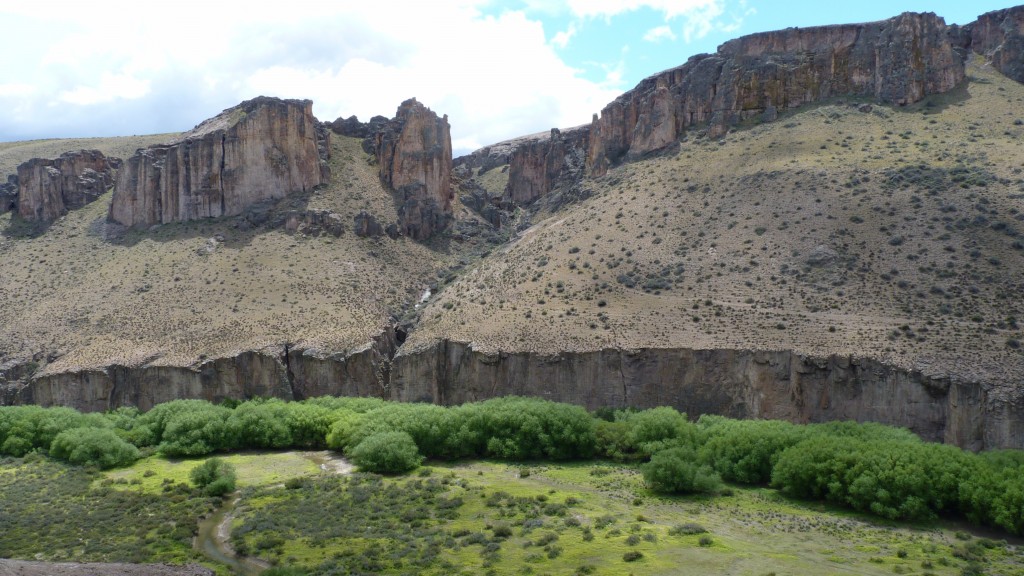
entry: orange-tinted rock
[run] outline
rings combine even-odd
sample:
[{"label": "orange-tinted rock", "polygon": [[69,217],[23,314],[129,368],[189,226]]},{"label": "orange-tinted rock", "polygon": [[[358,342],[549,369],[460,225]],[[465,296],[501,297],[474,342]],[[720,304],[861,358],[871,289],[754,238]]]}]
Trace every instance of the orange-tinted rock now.
[{"label": "orange-tinted rock", "polygon": [[379,172],[382,183],[396,194],[401,233],[417,240],[424,240],[448,226],[451,219],[453,193],[451,184],[452,156],[450,129],[446,115],[441,118],[413,98],[402,103],[399,107],[395,118],[375,134],[375,151],[379,164]]},{"label": "orange-tinted rock", "polygon": [[173,143],[143,149],[127,160],[117,179],[110,211],[110,220],[128,226],[144,226],[203,218],[239,215],[248,207],[262,201],[282,198],[290,193],[308,191],[326,180],[326,164],[321,161],[326,155],[328,132],[319,128],[313,115],[311,101],[260,97],[242,103],[201,124]]},{"label": "orange-tinted rock", "polygon": [[593,174],[602,175],[609,165],[623,159],[636,158],[669,145],[690,128],[707,124],[707,135],[716,138],[741,121],[756,117],[773,117],[783,111],[836,96],[868,97],[884,103],[901,105],[919,101],[927,95],[948,91],[964,80],[964,61],[950,41],[950,28],[935,14],[905,13],[894,18],[874,23],[781,30],[742,37],[722,44],[715,55],[696,55],[683,65],[651,76],[604,108],[592,123],[586,165]]},{"label": "orange-tinted rock", "polygon": [[990,12],[979,16],[976,21],[965,27],[969,34],[971,50],[986,57],[997,70],[1015,81],[1024,82],[1024,5],[1012,8]]},{"label": "orange-tinted rock", "polygon": [[117,159],[109,159],[99,150],[82,150],[66,153],[55,159],[32,159],[18,166],[18,213],[22,219],[37,222],[50,222],[66,214],[69,210],[83,207],[105,193],[113,183]]}]

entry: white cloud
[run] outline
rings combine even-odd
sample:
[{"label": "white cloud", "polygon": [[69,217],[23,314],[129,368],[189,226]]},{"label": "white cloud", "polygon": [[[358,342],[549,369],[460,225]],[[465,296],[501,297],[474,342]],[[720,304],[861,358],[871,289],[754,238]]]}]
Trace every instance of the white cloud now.
[{"label": "white cloud", "polygon": [[[0,115],[0,141],[33,137],[157,132],[187,129],[227,107],[260,94],[313,99],[316,116],[326,120],[354,114],[365,120],[374,115],[392,116],[401,100],[414,96],[440,114],[448,114],[457,148],[469,148],[528,133],[584,123],[619,93],[618,87],[584,79],[580,70],[567,65],[556,52],[575,34],[573,26],[549,42],[540,21],[514,9],[487,16],[482,10],[489,0],[456,0],[422,3],[381,0],[364,3],[320,3],[309,0],[292,0],[285,11],[265,3],[206,3],[200,16],[193,10],[144,10],[136,2],[113,1],[99,11],[84,3],[68,3],[57,10],[41,11],[33,6],[0,4],[0,21],[24,32],[23,38],[46,37],[48,48],[35,54],[17,49],[16,36],[0,36],[0,53],[21,55],[5,66],[5,75],[19,84],[0,84],[0,109],[20,111],[17,115]],[[530,6],[560,11],[565,7],[534,0]]]},{"label": "white cloud", "polygon": [[576,22],[571,22],[566,30],[558,32],[551,40],[551,44],[559,48],[564,49],[568,44],[572,37],[576,35],[578,30]]},{"label": "white cloud", "polygon": [[676,36],[669,25],[663,25],[651,29],[645,34],[643,38],[645,41],[657,43],[666,40],[672,41],[676,40]]},{"label": "white cloud", "polygon": [[60,93],[58,98],[61,102],[85,106],[115,101],[121,99],[131,100],[145,97],[150,91],[150,84],[148,80],[139,79],[127,74],[117,74],[103,73],[95,85],[81,85]]},{"label": "white cloud", "polygon": [[688,16],[696,12],[706,10],[713,5],[721,9],[722,0],[566,0],[572,13],[579,17],[601,17],[608,18],[643,8],[647,8],[661,12],[665,15],[666,20],[670,20],[680,16]]}]

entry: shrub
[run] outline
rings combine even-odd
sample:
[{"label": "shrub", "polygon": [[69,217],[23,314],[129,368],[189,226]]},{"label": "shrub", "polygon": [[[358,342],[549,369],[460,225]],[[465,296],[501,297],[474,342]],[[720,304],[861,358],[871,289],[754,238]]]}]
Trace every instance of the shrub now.
[{"label": "shrub", "polygon": [[234,491],[236,484],[236,473],[234,467],[229,463],[219,458],[210,458],[192,469],[189,476],[195,486],[209,496],[220,496]]},{"label": "shrub", "polygon": [[770,480],[773,466],[782,450],[795,444],[807,436],[807,428],[781,421],[735,420],[712,416],[702,416],[699,422],[709,437],[700,450],[701,460],[708,464],[726,480],[750,484],[764,484]]},{"label": "shrub", "polygon": [[654,491],[666,493],[676,493],[713,492],[718,490],[721,486],[721,478],[708,465],[697,463],[696,452],[691,448],[671,448],[654,454],[650,462],[642,466],[641,470],[647,485]]},{"label": "shrub", "polygon": [[129,465],[139,459],[140,455],[138,448],[130,444],[117,435],[113,430],[104,428],[77,428],[62,432],[56,436],[50,447],[50,454],[55,457],[75,464],[96,466],[100,468],[109,468]]},{"label": "shrub", "polygon": [[418,452],[416,444],[407,432],[381,432],[369,436],[363,440],[350,451],[351,458],[362,470],[379,473],[401,473],[409,471],[419,466],[423,458]]},{"label": "shrub", "polygon": [[643,558],[642,552],[634,550],[627,552],[623,555],[623,560],[626,562],[632,562],[637,561]]}]

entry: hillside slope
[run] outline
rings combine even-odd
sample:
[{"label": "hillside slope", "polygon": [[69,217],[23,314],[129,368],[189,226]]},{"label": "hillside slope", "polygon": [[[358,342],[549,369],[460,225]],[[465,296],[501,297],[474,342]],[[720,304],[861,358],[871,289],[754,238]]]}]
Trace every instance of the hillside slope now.
[{"label": "hillside slope", "polygon": [[[889,377],[872,401],[875,418],[902,421],[929,435],[955,440],[978,431],[949,429],[949,385],[984,386],[984,398],[1000,399],[997,419],[1020,413],[1024,360],[1020,348],[1024,290],[1019,273],[1024,265],[1021,158],[1023,87],[976,61],[969,66],[969,82],[957,90],[906,108],[873,107],[863,102],[835,100],[767,123],[733,131],[722,139],[694,138],[683,141],[678,152],[620,167],[582,185],[593,197],[547,217],[443,291],[422,312],[422,319],[397,358],[398,379],[420,395],[454,402],[499,389],[517,389],[583,403],[669,401],[690,410],[710,407],[728,386],[722,380],[749,380],[725,406],[738,414],[815,419],[845,415],[840,398],[870,394],[864,390],[813,398],[820,406],[793,406],[799,379],[788,365],[771,371],[787,382],[777,390],[758,389],[758,377],[736,357],[671,364],[627,378],[590,366],[608,359],[570,360],[582,353],[616,350],[790,351],[834,364],[837,357],[869,360],[873,370],[886,365],[934,387],[946,408],[932,407],[928,420],[944,420],[937,430],[905,416],[912,408],[885,400],[898,396]],[[470,361],[450,351],[458,343],[480,354]],[[564,371],[532,364],[561,355]],[[448,390],[418,388],[432,373]],[[625,383],[645,390],[633,395],[618,388]],[[905,401],[929,403],[928,391]],[[1011,426],[995,436],[1018,434]],[[519,382],[528,373],[536,386]]]}]

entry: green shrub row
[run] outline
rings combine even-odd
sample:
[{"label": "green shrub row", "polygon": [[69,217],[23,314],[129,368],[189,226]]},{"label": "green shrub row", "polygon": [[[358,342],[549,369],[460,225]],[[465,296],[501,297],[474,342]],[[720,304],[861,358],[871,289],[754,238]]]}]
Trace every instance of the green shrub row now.
[{"label": "green shrub row", "polygon": [[387,402],[378,399],[325,397],[299,402],[256,400],[218,406],[202,400],[179,400],[162,404],[145,413],[127,407],[104,414],[81,414],[68,408],[0,407],[0,454],[21,456],[36,449],[72,463],[108,468],[132,463],[148,450],[171,456],[196,456],[241,449],[330,448],[344,452],[364,470],[397,474],[417,467],[423,458],[450,459],[485,457],[513,460],[563,460],[596,457],[639,463],[649,488],[666,493],[717,492],[723,481],[772,486],[796,497],[825,500],[892,519],[928,519],[952,513],[1020,535],[1024,532],[1024,452],[1012,450],[973,454],[951,446],[924,442],[909,431],[882,425],[845,422],[799,425],[778,421],[741,420],[705,415],[693,423],[675,409],[605,410],[592,414],[577,406],[530,398],[506,397],[453,407]]}]

